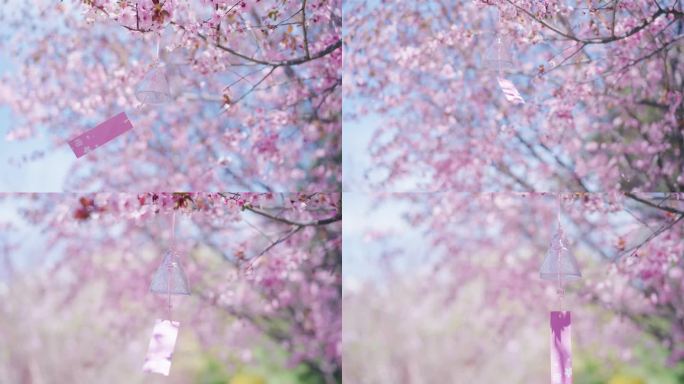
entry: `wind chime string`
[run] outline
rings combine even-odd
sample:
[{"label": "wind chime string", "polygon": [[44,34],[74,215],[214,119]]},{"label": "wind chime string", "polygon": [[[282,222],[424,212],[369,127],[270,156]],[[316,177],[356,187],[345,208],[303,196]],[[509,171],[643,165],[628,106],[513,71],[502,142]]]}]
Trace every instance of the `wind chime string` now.
[{"label": "wind chime string", "polygon": [[[167,266],[168,270],[167,277],[168,288],[167,292],[168,296],[168,311],[169,321],[173,320],[172,319],[172,313],[171,290],[171,278],[173,271],[173,260],[171,260]],[[172,252],[175,252],[175,209],[172,215],[171,239],[171,246]]]},{"label": "wind chime string", "polygon": [[175,248],[175,209],[172,215],[172,223],[171,238],[171,242],[172,248],[176,249]]},{"label": "wind chime string", "polygon": [[497,23],[497,33],[496,31],[497,37],[497,72],[499,77],[502,77],[501,60],[501,38],[499,28],[501,24],[501,12],[500,9],[497,13],[498,18]]},{"label": "wind chime string", "polygon": [[161,32],[158,32],[157,34],[156,47],[156,62],[159,63],[160,61],[161,34]]},{"label": "wind chime string", "polygon": [[[563,244],[563,236],[560,236],[558,246],[560,247],[556,250],[557,262],[556,266],[557,270],[557,275],[558,289],[557,291],[559,302],[560,311],[563,311],[563,303],[564,293],[563,282],[561,276],[561,253],[563,248],[565,248],[565,244]],[[559,235],[562,231],[561,224],[562,195],[558,193],[557,200],[557,223]]]}]

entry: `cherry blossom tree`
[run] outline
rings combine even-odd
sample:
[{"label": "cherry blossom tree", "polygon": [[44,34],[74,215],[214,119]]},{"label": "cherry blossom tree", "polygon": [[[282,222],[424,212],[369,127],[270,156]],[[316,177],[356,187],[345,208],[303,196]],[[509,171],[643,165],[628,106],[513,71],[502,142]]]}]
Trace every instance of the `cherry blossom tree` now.
[{"label": "cherry blossom tree", "polygon": [[[377,271],[372,279],[362,279],[346,286],[343,312],[345,317],[344,340],[345,376],[370,378],[364,382],[380,382],[371,378],[389,374],[398,382],[439,381],[458,373],[459,377],[492,381],[508,364],[513,381],[532,381],[548,375],[548,349],[546,313],[562,305],[573,312],[578,353],[594,353],[606,368],[614,358],[636,366],[651,361],[635,347],[644,343],[664,352],[662,357],[655,351],[651,357],[657,366],[666,366],[670,376],[683,374],[684,286],[684,196],[677,194],[566,193],[560,195],[544,193],[440,193],[424,194],[380,194],[373,199],[380,204],[398,207],[396,215],[405,217],[407,231],[419,231],[422,244],[405,251],[409,246],[401,241],[410,234],[396,233],[375,233],[366,241],[378,245],[375,267]],[[567,284],[561,305],[556,284],[540,279],[539,270],[557,225],[559,209],[561,223],[569,241],[569,249],[579,262],[583,276],[582,280]],[[365,348],[372,350],[373,357],[362,359],[355,355]],[[523,350],[536,358],[525,359],[514,350]],[[383,349],[372,349],[369,345],[389,345]],[[373,228],[361,228],[359,233],[367,233]],[[387,371],[389,365],[404,369]],[[383,323],[384,330],[370,323]]]},{"label": "cherry blossom tree", "polygon": [[[98,372],[108,372],[117,361],[126,360],[124,379],[145,379],[139,369],[132,371],[144,354],[152,319],[170,316],[181,322],[182,340],[173,364],[182,367],[201,354],[211,354],[231,376],[242,366],[272,359],[285,351],[285,365],[301,373],[301,382],[328,383],[341,382],[341,215],[340,196],[335,194],[171,193],[121,194],[100,193],[91,195],[10,195],[3,198],[21,208],[22,216],[44,234],[45,251],[29,265],[44,265],[40,268],[11,268],[14,273],[0,292],[6,305],[0,306],[0,320],[3,324],[3,345],[16,345],[0,356],[0,374],[14,381],[37,379],[42,376],[74,381],[84,380]],[[176,248],[189,281],[192,294],[186,299],[173,299],[171,311],[167,313],[166,297],[149,293],[151,276],[160,263],[163,251]],[[95,357],[76,347],[62,357],[62,364],[53,364],[55,350],[39,354],[40,346],[52,345],[54,338],[70,345],[80,339],[99,352]],[[62,318],[84,325],[89,331],[64,331],[73,339],[55,336],[45,324]],[[30,323],[35,330],[28,344],[23,343],[19,325],[14,322],[24,313],[42,323]],[[110,339],[111,345],[97,347],[95,336]],[[97,314],[96,320],[79,318],[83,312]],[[18,260],[4,256],[6,264]],[[194,343],[199,344],[199,352],[191,350]],[[181,383],[187,376],[175,376]]]},{"label": "cherry blossom tree", "polygon": [[[95,1],[11,3],[0,10],[0,20],[8,29],[0,44],[13,60],[0,85],[0,103],[10,108],[16,120],[3,139],[8,143],[43,136],[51,138],[50,148],[39,148],[14,162],[40,161],[45,153],[66,147],[66,141],[122,111],[126,111],[135,129],[76,162],[66,183],[65,190],[89,191],[110,190],[135,192],[153,190],[339,191],[341,140],[341,9],[339,0],[265,1],[196,1],[191,0]],[[149,105],[137,101],[135,92],[149,71],[155,68],[164,62],[170,103]]]},{"label": "cherry blossom tree", "polygon": [[379,119],[369,148],[373,161],[367,172],[370,183],[390,189],[481,191],[519,190],[536,191],[681,191],[684,186],[684,141],[682,137],[684,77],[681,68],[684,15],[681,1],[534,1],[500,0],[449,2],[436,0],[428,2],[401,1],[370,6],[363,2],[350,2],[345,5],[346,54],[344,95],[349,101],[345,122],[363,122],[370,115]]}]

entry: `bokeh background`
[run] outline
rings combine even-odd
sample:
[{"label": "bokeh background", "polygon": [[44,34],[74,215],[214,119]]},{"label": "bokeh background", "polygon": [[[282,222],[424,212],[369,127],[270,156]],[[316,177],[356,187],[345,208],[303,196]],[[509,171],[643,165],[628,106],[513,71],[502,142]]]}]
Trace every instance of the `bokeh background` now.
[{"label": "bokeh background", "polygon": [[[175,190],[194,191],[339,191],[341,181],[341,2],[333,0],[319,2],[163,0],[117,1],[34,1],[2,0],[0,8],[0,190],[14,192],[71,192]],[[135,128],[77,160],[66,142],[120,112],[125,112]],[[146,75],[163,61],[165,78],[154,85],[166,89],[169,103],[144,105],[135,95]]]},{"label": "bokeh background", "polygon": [[[344,90],[344,190],[349,191],[429,192],[450,191],[496,192],[509,191],[683,191],[681,134],[684,116],[681,62],[684,19],[682,4],[679,0],[639,1],[525,1],[503,0],[479,1],[348,1],[344,2],[345,23]],[[509,80],[526,100],[525,104],[510,103],[504,96],[498,78]]]},{"label": "bokeh background", "polygon": [[[289,383],[341,383],[341,267],[339,195],[186,194],[149,194],[48,194],[0,195],[0,372],[0,383],[157,383],[219,383],[242,384]],[[172,318],[182,324],[169,377],[141,372],[155,319],[168,317],[166,296],[149,293],[152,274],[160,263],[164,251],[175,247],[188,277],[192,296],[173,296]],[[174,214],[176,235],[174,242],[171,231]]]},{"label": "bokeh background", "polygon": [[[557,224],[558,196],[551,194],[478,194],[456,193],[376,194],[350,193],[344,194],[343,352],[345,380],[355,383],[420,383],[437,382],[466,383],[481,382],[542,383],[550,381],[549,341],[549,312],[559,306],[554,283],[541,280],[538,272]],[[616,195],[563,195],[561,222],[584,275],[581,281],[567,284],[564,305],[573,315],[574,382],[581,384],[675,384],[684,380],[684,366],[679,348],[681,340],[668,337],[682,333],[682,225],[653,207]],[[681,201],[648,194],[649,202],[660,202],[661,206],[683,207]],[[661,228],[668,228],[648,242],[643,242]]]}]

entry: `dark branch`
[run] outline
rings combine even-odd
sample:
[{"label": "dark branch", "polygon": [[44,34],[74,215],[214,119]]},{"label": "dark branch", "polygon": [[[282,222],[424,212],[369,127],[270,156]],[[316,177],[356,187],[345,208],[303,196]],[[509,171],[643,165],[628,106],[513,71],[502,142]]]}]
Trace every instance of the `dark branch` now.
[{"label": "dark branch", "polygon": [[546,28],[566,38],[586,45],[593,44],[604,44],[624,39],[629,37],[639,32],[655,21],[660,16],[672,14],[677,18],[684,16],[684,13],[673,8],[671,9],[659,9],[648,18],[644,19],[642,23],[622,35],[617,36],[613,35],[605,37],[592,38],[588,39],[581,39],[569,33],[564,32],[540,19],[526,9],[516,4],[510,0],[505,0],[510,4],[523,13]]},{"label": "dark branch", "polygon": [[254,208],[248,205],[244,205],[244,209],[259,215],[281,223],[301,227],[318,226],[327,225],[341,220],[343,216],[339,212],[334,216],[329,218],[317,220],[309,222],[296,222],[288,219],[273,215],[263,211]]},{"label": "dark branch", "polygon": [[674,208],[667,206],[656,204],[648,200],[642,198],[630,192],[625,194],[629,198],[636,201],[654,208],[675,214],[684,215],[684,211]]},{"label": "dark branch", "polygon": [[[303,64],[323,57],[341,48],[342,44],[341,40],[337,40],[336,42],[330,45],[323,50],[309,57],[306,56],[282,61],[274,62],[267,61],[251,57],[220,44],[213,44],[218,48],[245,60],[257,64],[272,66],[276,67],[283,66],[293,66]],[[211,43],[208,38],[208,37],[200,33],[196,34],[207,43]],[[175,25],[184,30],[186,30],[184,26],[171,22]]]}]

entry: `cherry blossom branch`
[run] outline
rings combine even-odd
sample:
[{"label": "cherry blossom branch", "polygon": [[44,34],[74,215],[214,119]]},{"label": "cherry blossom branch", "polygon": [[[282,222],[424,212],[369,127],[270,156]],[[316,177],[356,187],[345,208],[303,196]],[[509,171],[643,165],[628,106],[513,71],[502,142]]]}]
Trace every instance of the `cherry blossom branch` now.
[{"label": "cherry blossom branch", "polygon": [[519,176],[515,175],[508,165],[503,163],[499,163],[495,165],[495,168],[510,178],[521,186],[527,191],[535,191],[535,188]]},{"label": "cherry blossom branch", "polygon": [[[293,66],[302,64],[324,57],[340,48],[341,48],[342,43],[340,38],[336,42],[329,45],[324,49],[311,56],[306,56],[282,61],[276,62],[272,62],[263,60],[248,56],[224,45],[211,43],[206,35],[204,35],[198,32],[197,35],[206,42],[212,44],[218,48],[232,54],[233,55],[253,63],[258,64],[277,67],[282,66]],[[171,24],[175,25],[185,31],[188,30],[183,26],[171,21]]]},{"label": "cherry blossom branch", "polygon": [[[339,210],[334,216],[328,218],[316,220],[308,222],[299,222],[271,214],[262,210],[255,208],[248,203],[243,206],[243,210],[251,211],[256,214],[284,224],[301,227],[323,226],[337,222],[342,219],[342,215]],[[222,192],[218,194],[226,199],[233,199],[240,196],[240,193],[232,193]],[[315,196],[317,194],[314,194],[309,197]]]},{"label": "cherry blossom branch", "polygon": [[667,206],[663,206],[642,198],[631,192],[624,194],[629,198],[636,201],[654,208],[665,211],[671,213],[682,215],[684,215],[684,211],[680,210]]},{"label": "cherry blossom branch", "polygon": [[[342,43],[340,38],[335,43],[331,44],[321,51],[312,56],[309,51],[308,43],[307,30],[305,20],[305,11],[306,1],[304,0],[302,9],[303,17],[302,24],[304,32],[305,48],[306,52],[305,56],[278,62],[271,62],[251,57],[219,43],[219,38],[213,45],[218,48],[250,62],[257,64],[272,66],[293,66],[302,64],[324,57],[340,48]],[[139,18],[136,3],[136,27],[134,28],[123,24],[119,24],[129,30],[144,33],[153,31],[152,29],[146,30],[139,29]],[[198,32],[197,35],[207,43],[211,43],[207,36]],[[171,21],[170,24],[176,26],[184,31],[189,31],[182,25]],[[101,6],[93,6],[97,9],[103,12],[106,16],[110,17],[107,11]]]},{"label": "cherry blossom branch", "polygon": [[303,226],[294,226],[294,227],[282,236],[276,240],[274,241],[257,255],[253,258],[255,259],[258,258],[262,256],[268,252],[273,248],[279,244],[285,241],[304,228]]},{"label": "cherry blossom branch", "polygon": [[281,217],[272,215],[272,214],[256,209],[251,206],[247,204],[242,208],[258,215],[262,216],[281,223],[301,227],[322,226],[334,223],[340,221],[342,218],[342,214],[339,212],[333,217],[307,222],[298,222],[294,221]]},{"label": "cherry blossom branch", "polygon": [[684,38],[684,35],[681,35],[675,38],[674,38],[648,54],[632,61],[615,72],[619,73],[623,72],[630,67],[635,65],[643,61],[647,60],[661,52],[667,49],[671,46],[676,42],[683,38]]},{"label": "cherry blossom branch", "polygon": [[634,254],[645,245],[662,234],[670,229],[675,225],[684,219],[684,214],[681,214],[680,216],[670,222],[663,225],[654,231],[641,242],[637,245],[633,246],[619,254],[614,257],[612,261],[616,261],[628,254]]},{"label": "cherry blossom branch", "polygon": [[278,67],[279,66],[272,66],[267,74],[264,76],[257,82],[248,90],[237,99],[234,101],[226,105],[234,105],[238,103],[246,97],[251,93],[270,76]]},{"label": "cherry blossom branch", "polygon": [[659,9],[650,17],[643,20],[642,24],[634,27],[624,34],[619,36],[613,36],[585,39],[581,39],[571,34],[562,31],[541,20],[526,9],[516,4],[511,0],[505,0],[510,4],[523,13],[546,28],[566,38],[586,45],[593,44],[604,44],[624,39],[629,37],[639,32],[654,22],[660,16],[673,14],[677,18],[684,16],[684,13],[673,8],[671,9]]},{"label": "cherry blossom branch", "polygon": [[[209,137],[201,131],[198,131],[198,135],[200,139],[200,142],[209,153],[213,157],[214,161],[218,161],[219,157],[217,152],[211,144],[211,140],[209,140]],[[243,177],[239,175],[234,171],[227,167],[223,167],[222,170],[231,177],[239,184],[246,188],[252,188],[253,186]],[[260,181],[256,179],[255,183],[263,188],[268,192],[271,192],[271,188]]]},{"label": "cherry blossom branch", "polygon": [[309,50],[309,47],[307,34],[306,17],[306,0],[303,0],[302,5],[301,12],[302,10],[302,25],[303,31],[304,45],[307,59],[311,57]]},{"label": "cherry blossom branch", "polygon": [[579,44],[579,47],[568,56],[564,58],[561,62],[552,68],[548,71],[547,70],[546,75],[555,69],[564,65],[565,64],[573,57],[578,53],[584,49],[587,45],[586,43]]},{"label": "cherry blossom branch", "polygon": [[[219,21],[216,26],[216,44],[220,44],[220,33],[221,21]],[[215,10],[217,11],[219,10],[219,6],[217,3],[215,6]]]},{"label": "cherry blossom branch", "polygon": [[303,57],[277,62],[269,62],[252,58],[241,54],[227,47],[220,45],[216,45],[218,48],[226,51],[249,61],[260,64],[272,66],[293,66],[302,64],[324,57],[340,48],[342,44],[340,39],[335,42],[336,43],[331,44],[321,51],[309,57]]},{"label": "cherry blossom branch", "polygon": [[[589,191],[584,182],[575,171],[572,167],[561,160],[549,147],[542,143],[538,144],[549,153],[550,153],[556,163],[563,168],[570,174],[581,189],[585,192],[589,192]],[[517,131],[515,134],[516,139],[522,143],[529,151],[532,155],[540,161],[544,161],[541,156],[534,148],[531,143],[530,143],[521,136]]]}]

